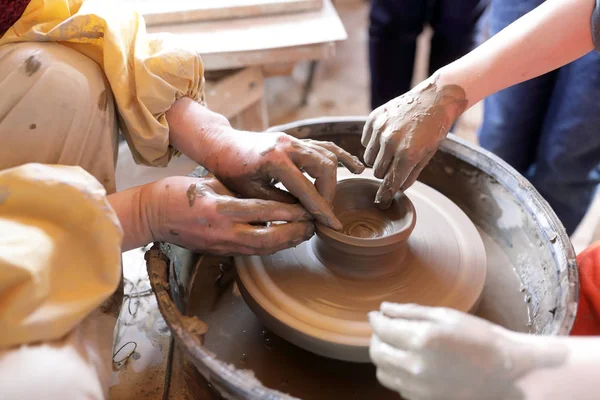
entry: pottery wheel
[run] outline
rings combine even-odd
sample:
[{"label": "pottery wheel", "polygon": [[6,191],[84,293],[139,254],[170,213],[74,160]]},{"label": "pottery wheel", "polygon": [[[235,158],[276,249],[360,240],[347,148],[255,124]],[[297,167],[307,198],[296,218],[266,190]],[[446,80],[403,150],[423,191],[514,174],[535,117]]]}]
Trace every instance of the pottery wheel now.
[{"label": "pottery wheel", "polygon": [[[296,247],[263,257],[257,256],[236,258],[239,288],[246,302],[262,323],[281,337],[302,348],[323,356],[349,361],[369,362],[368,348],[371,332],[366,316],[369,311],[378,310],[382,302],[415,303],[423,305],[448,307],[467,312],[474,312],[483,289],[486,275],[486,257],[483,243],[474,225],[462,210],[442,194],[417,181],[406,193],[416,209],[416,224],[407,241],[407,250],[404,257],[400,258],[389,274],[361,279],[355,276],[339,274],[337,269],[329,268],[316,257],[313,248],[317,236]],[[357,177],[339,168],[338,181]],[[375,179],[370,168],[359,177]]]}]

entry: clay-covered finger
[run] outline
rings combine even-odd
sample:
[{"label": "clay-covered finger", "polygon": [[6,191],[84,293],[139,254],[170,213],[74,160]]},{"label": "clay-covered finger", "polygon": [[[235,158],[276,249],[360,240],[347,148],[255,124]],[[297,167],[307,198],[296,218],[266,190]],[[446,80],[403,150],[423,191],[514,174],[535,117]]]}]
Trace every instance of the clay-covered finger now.
[{"label": "clay-covered finger", "polygon": [[370,142],[373,131],[373,126],[375,118],[374,112],[371,112],[363,128],[363,130],[361,138],[361,144],[365,147],[367,147]]},{"label": "clay-covered finger", "polygon": [[379,179],[383,179],[388,171],[396,155],[397,151],[397,141],[390,139],[385,140],[383,134],[380,138],[381,143],[379,152],[377,156],[373,165],[373,172],[375,177]]},{"label": "clay-covered finger", "polygon": [[368,143],[363,157],[366,165],[371,167],[374,165],[376,158],[379,153],[380,149],[380,138],[381,132],[376,132],[371,136],[371,140]]},{"label": "clay-covered finger", "polygon": [[413,185],[417,180],[419,176],[423,170],[428,164],[432,158],[435,152],[431,152],[425,156],[413,169],[406,180],[401,187],[401,190],[405,191]]},{"label": "clay-covered finger", "polygon": [[388,209],[396,193],[398,192],[412,170],[413,165],[408,162],[406,157],[395,157],[390,167],[387,172],[383,181],[380,186],[376,195],[375,202],[381,209]]},{"label": "clay-covered finger", "polygon": [[325,155],[307,145],[302,144],[301,146],[294,146],[294,151],[290,153],[290,157],[297,167],[303,170],[315,179],[314,186],[319,194],[325,199],[328,204],[332,203],[335,193],[337,182],[337,158],[332,154]]},{"label": "clay-covered finger", "polygon": [[398,349],[380,340],[377,335],[373,335],[370,342],[369,353],[371,360],[378,368],[389,369],[400,372],[405,371],[412,374],[416,374],[422,371],[422,365],[419,358],[412,353],[402,349]]},{"label": "clay-covered finger", "polygon": [[267,200],[251,199],[232,199],[217,205],[217,210],[221,215],[225,215],[232,218],[235,222],[246,222],[250,223],[255,222],[294,221],[308,221],[312,219],[312,215],[303,207],[299,204],[290,204]]},{"label": "clay-covered finger", "polygon": [[379,154],[381,146],[381,136],[385,130],[387,124],[387,120],[382,120],[378,118],[373,121],[372,134],[368,143],[364,154],[364,158],[365,164],[369,166],[373,166],[377,156]]},{"label": "clay-covered finger", "polygon": [[288,248],[294,247],[312,237],[314,233],[314,225],[309,222],[289,222],[280,224],[273,224],[267,227],[247,225],[238,225],[236,228],[238,241],[248,247],[253,249],[253,255],[269,255]]},{"label": "clay-covered finger", "polygon": [[380,307],[381,314],[391,318],[400,318],[421,321],[430,321],[443,323],[448,321],[451,316],[449,314],[457,311],[444,308],[423,306],[415,304],[403,304],[399,303],[383,302]]},{"label": "clay-covered finger", "polygon": [[315,187],[301,172],[296,166],[291,163],[283,165],[272,171],[272,178],[276,179],[282,183],[288,190],[292,194],[297,198],[304,207],[307,210],[314,216],[317,221],[334,230],[340,230],[342,226],[340,222],[334,214],[332,208],[325,198],[321,196]]},{"label": "clay-covered finger", "polygon": [[369,321],[374,334],[383,342],[396,348],[402,350],[412,350],[416,348],[421,344],[420,339],[430,331],[432,324],[429,322],[397,318],[390,318],[379,312],[371,312],[369,315]]},{"label": "clay-covered finger", "polygon": [[364,171],[365,167],[356,156],[354,156],[340,147],[331,142],[315,141],[311,140],[310,143],[315,145],[316,147],[320,147],[325,149],[333,154],[341,164],[345,167],[351,172],[355,174],[359,174]]}]

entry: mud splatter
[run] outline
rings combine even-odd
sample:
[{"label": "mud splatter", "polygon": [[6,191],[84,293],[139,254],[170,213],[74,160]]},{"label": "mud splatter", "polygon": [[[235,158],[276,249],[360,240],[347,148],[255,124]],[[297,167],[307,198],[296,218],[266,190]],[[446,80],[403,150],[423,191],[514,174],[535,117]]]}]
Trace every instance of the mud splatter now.
[{"label": "mud splatter", "polygon": [[191,184],[188,189],[187,191],[187,195],[189,203],[190,208],[191,207],[194,205],[197,194],[197,188],[196,184]]},{"label": "mud splatter", "polygon": [[26,75],[31,76],[37,72],[40,68],[41,67],[41,63],[38,58],[37,55],[33,55],[29,57],[28,57],[25,63]]},{"label": "mud splatter", "polygon": [[197,221],[199,225],[204,226],[209,226],[210,228],[210,225],[205,217],[198,217]]}]

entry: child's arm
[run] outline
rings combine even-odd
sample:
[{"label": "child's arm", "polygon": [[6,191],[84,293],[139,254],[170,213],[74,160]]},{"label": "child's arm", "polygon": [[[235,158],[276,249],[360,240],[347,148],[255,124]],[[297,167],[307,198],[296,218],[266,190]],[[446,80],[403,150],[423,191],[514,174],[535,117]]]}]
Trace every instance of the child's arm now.
[{"label": "child's arm", "polygon": [[513,23],[480,46],[460,59],[441,69],[438,85],[458,84],[465,90],[469,106],[498,91],[556,69],[590,52],[594,47],[592,39],[592,15],[595,5],[595,0],[549,0]]},{"label": "child's arm", "polygon": [[498,91],[558,68],[584,55],[593,49],[592,24],[595,4],[595,0],[549,0],[515,22],[474,50],[460,59],[442,68],[411,91],[388,102],[371,113],[364,128],[362,143],[366,148],[364,158],[367,165],[373,167],[375,176],[384,180],[374,201],[384,208],[388,207],[395,193],[411,186],[433,155],[457,118],[467,109],[484,98]]}]

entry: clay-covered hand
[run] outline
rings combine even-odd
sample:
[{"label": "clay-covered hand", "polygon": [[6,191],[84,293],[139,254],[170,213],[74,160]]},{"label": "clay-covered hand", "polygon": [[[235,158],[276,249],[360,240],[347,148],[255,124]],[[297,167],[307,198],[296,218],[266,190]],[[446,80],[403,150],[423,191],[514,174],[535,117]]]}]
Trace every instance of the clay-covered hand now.
[{"label": "clay-covered hand", "polygon": [[[243,197],[265,199],[291,203],[299,201],[320,223],[337,230],[341,229],[341,224],[332,211],[331,206],[337,181],[337,168],[339,162],[354,173],[361,173],[365,168],[358,159],[331,142],[297,139],[284,133],[259,133],[238,131],[233,129],[225,129],[210,141],[210,153],[203,158],[203,166],[211,172],[229,188]],[[304,176],[303,171],[315,179],[314,185]],[[278,181],[290,192],[274,187]]]},{"label": "clay-covered hand", "polygon": [[535,345],[535,337],[510,331],[479,318],[447,308],[436,308],[407,304],[383,303],[379,312],[371,312],[369,317],[373,332],[369,355],[377,368],[377,378],[381,384],[410,400],[478,400],[513,399],[520,398],[517,380],[536,368],[547,368],[560,364],[566,358],[566,350],[560,346],[542,349]]},{"label": "clay-covered hand", "polygon": [[221,255],[266,255],[294,246],[310,238],[314,233],[312,217],[301,205],[262,200],[237,198],[215,178],[169,177],[143,187],[140,203],[149,228],[155,241],[167,241],[198,252]]},{"label": "clay-covered hand", "polygon": [[409,92],[392,100],[376,109],[369,116],[362,135],[362,143],[366,148],[364,158],[367,165],[373,167],[375,178],[384,179],[374,201],[382,208],[388,208],[395,194],[401,189],[405,190],[415,182],[419,174],[431,159],[454,122],[465,109],[468,103],[463,89],[456,85],[436,86],[436,77],[432,77],[417,86]]}]

